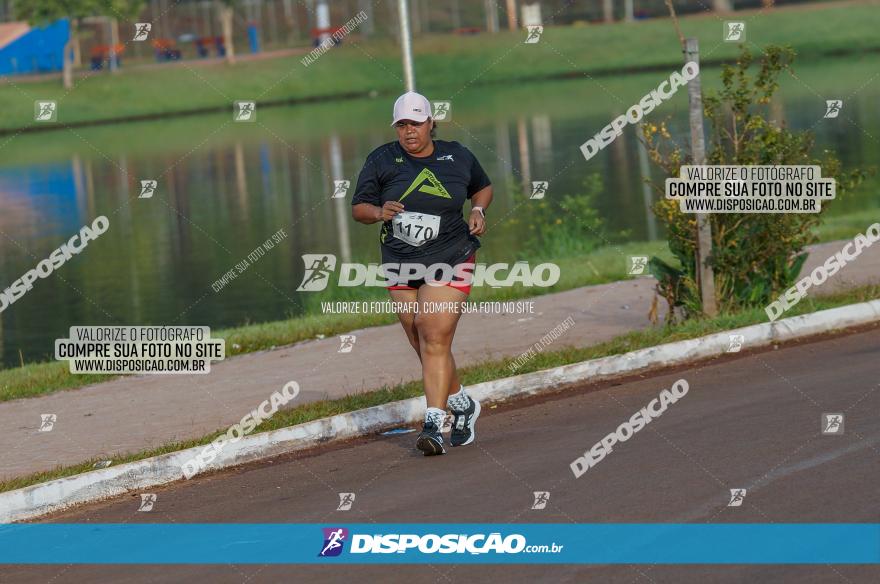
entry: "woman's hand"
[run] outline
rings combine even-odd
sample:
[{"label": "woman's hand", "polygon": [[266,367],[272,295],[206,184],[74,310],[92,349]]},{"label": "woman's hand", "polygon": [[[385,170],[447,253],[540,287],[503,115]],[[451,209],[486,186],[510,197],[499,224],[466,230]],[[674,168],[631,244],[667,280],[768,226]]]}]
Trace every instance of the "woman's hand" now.
[{"label": "woman's hand", "polygon": [[478,210],[475,209],[471,211],[468,221],[468,224],[470,229],[470,233],[478,236],[483,234],[486,229],[485,219],[482,213]]},{"label": "woman's hand", "polygon": [[388,201],[379,209],[378,207],[379,213],[376,220],[385,221],[390,221],[395,215],[404,210],[403,204],[397,201]]}]

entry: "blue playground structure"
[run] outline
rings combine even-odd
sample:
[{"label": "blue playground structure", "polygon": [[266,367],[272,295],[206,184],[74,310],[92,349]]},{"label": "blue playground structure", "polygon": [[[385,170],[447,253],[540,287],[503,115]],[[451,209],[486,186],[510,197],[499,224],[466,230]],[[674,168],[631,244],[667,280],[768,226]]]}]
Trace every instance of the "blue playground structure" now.
[{"label": "blue playground structure", "polygon": [[0,47],[0,74],[5,75],[27,73],[39,73],[61,71],[63,67],[63,59],[64,47],[68,40],[70,33],[69,23],[67,19],[61,19],[49,25],[40,28],[34,27]]}]

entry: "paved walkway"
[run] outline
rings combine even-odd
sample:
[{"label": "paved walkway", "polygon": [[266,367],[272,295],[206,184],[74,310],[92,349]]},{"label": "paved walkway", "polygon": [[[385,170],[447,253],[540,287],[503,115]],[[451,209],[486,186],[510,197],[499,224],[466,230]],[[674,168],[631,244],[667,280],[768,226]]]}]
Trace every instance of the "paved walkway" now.
[{"label": "paved walkway", "polygon": [[[63,391],[45,396],[0,403],[0,480],[97,458],[112,459],[115,455],[143,450],[173,441],[196,438],[235,423],[290,380],[296,380],[303,390],[292,405],[359,392],[420,378],[420,364],[397,324],[354,331],[358,338],[352,353],[340,354],[338,337],[302,342],[291,346],[237,357],[213,365],[211,375],[128,377],[72,391]],[[648,314],[653,294],[654,278],[642,278],[583,288],[534,298],[535,315],[468,314],[461,320],[453,348],[459,367],[507,356],[516,357],[570,315],[576,324],[557,340],[553,347],[594,345],[633,330],[649,328]],[[857,285],[880,282],[880,244],[870,248],[821,287],[822,294]],[[804,274],[841,248],[843,243],[834,242],[813,247]],[[41,414],[56,413],[57,420],[52,431],[39,433]]]}]

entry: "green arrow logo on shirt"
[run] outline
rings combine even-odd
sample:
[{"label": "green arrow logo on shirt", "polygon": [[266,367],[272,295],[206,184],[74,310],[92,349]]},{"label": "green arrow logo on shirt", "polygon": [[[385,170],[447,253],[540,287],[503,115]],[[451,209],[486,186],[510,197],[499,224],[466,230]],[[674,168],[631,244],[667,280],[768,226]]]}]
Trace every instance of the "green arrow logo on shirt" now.
[{"label": "green arrow logo on shirt", "polygon": [[424,168],[417,176],[403,195],[399,199],[400,202],[414,190],[418,187],[418,191],[430,195],[452,199],[452,197],[430,169]]}]

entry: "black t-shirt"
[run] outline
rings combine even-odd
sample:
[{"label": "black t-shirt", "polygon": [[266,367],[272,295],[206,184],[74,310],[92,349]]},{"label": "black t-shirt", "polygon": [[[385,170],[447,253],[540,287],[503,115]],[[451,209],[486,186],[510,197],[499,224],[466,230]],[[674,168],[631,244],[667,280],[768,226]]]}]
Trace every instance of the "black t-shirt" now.
[{"label": "black t-shirt", "polygon": [[407,218],[397,217],[397,225],[392,221],[384,221],[379,235],[381,246],[383,263],[445,263],[454,265],[463,261],[480,246],[479,239],[469,233],[469,228],[462,214],[465,201],[490,184],[490,180],[476,158],[466,147],[455,141],[434,140],[434,151],[430,156],[421,158],[410,155],[397,141],[387,143],[370,153],[359,176],[351,204],[368,203],[379,206],[390,200],[401,201]]}]

